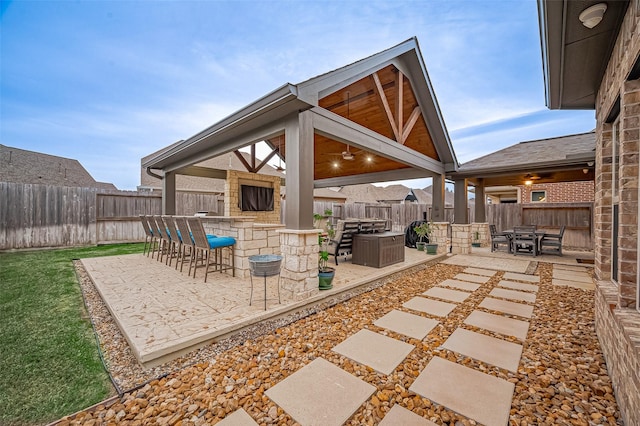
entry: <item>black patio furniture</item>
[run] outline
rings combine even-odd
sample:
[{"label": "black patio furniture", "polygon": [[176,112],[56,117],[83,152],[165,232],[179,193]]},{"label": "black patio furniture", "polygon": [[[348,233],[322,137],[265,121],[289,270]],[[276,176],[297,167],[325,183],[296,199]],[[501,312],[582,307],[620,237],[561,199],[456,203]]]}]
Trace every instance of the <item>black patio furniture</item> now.
[{"label": "black patio furniture", "polygon": [[539,244],[539,250],[541,253],[552,254],[557,254],[562,256],[562,242],[563,236],[566,226],[562,225],[558,234],[545,233],[540,239]]}]

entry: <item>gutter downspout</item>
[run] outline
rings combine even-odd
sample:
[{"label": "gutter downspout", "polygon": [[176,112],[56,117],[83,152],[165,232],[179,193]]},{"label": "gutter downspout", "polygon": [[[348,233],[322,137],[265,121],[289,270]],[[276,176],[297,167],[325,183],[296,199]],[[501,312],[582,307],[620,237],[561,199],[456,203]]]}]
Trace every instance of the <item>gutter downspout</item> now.
[{"label": "gutter downspout", "polygon": [[152,169],[151,167],[147,167],[146,169],[146,173],[151,176],[160,180],[164,179],[163,178],[163,176],[157,174],[152,172],[151,169]]}]

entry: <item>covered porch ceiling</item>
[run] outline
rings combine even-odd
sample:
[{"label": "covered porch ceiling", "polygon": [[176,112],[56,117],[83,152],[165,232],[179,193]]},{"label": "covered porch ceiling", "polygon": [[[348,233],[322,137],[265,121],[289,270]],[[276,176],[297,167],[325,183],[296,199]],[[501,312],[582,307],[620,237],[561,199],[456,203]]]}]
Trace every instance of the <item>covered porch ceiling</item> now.
[{"label": "covered porch ceiling", "polygon": [[[323,187],[427,177],[443,174],[456,168],[457,163],[415,39],[411,39],[392,48],[344,67],[295,85],[287,84],[187,140],[176,143],[142,164],[151,172],[158,171],[220,178],[224,178],[226,170],[204,169],[193,166],[204,160],[233,152],[251,145],[252,161],[243,163],[248,172],[258,172],[266,162],[279,155],[286,164],[287,154],[286,126],[302,111],[311,111],[313,116],[313,179],[315,187]],[[264,140],[271,149],[271,153],[262,161],[255,159],[255,144]]]}]

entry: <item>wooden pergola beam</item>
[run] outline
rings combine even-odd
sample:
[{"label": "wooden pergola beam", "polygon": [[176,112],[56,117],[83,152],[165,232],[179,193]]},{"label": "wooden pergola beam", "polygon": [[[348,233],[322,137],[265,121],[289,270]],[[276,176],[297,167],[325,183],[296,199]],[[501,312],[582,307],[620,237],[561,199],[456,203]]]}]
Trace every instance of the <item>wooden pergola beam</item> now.
[{"label": "wooden pergola beam", "polygon": [[396,125],[395,120],[380,80],[378,74],[374,72],[372,75],[372,78],[374,82],[374,89],[378,100],[387,117],[389,123],[396,140],[397,141],[401,140],[401,135],[397,126]]}]

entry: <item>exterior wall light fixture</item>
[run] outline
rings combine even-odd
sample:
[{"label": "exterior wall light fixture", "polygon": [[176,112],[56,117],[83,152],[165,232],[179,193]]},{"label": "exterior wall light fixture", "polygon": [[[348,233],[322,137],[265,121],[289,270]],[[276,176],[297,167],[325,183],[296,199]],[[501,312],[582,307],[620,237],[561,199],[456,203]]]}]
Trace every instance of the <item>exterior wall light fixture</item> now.
[{"label": "exterior wall light fixture", "polygon": [[602,21],[604,14],[607,9],[607,3],[598,3],[582,11],[579,16],[579,19],[585,27],[591,29],[598,25]]}]

